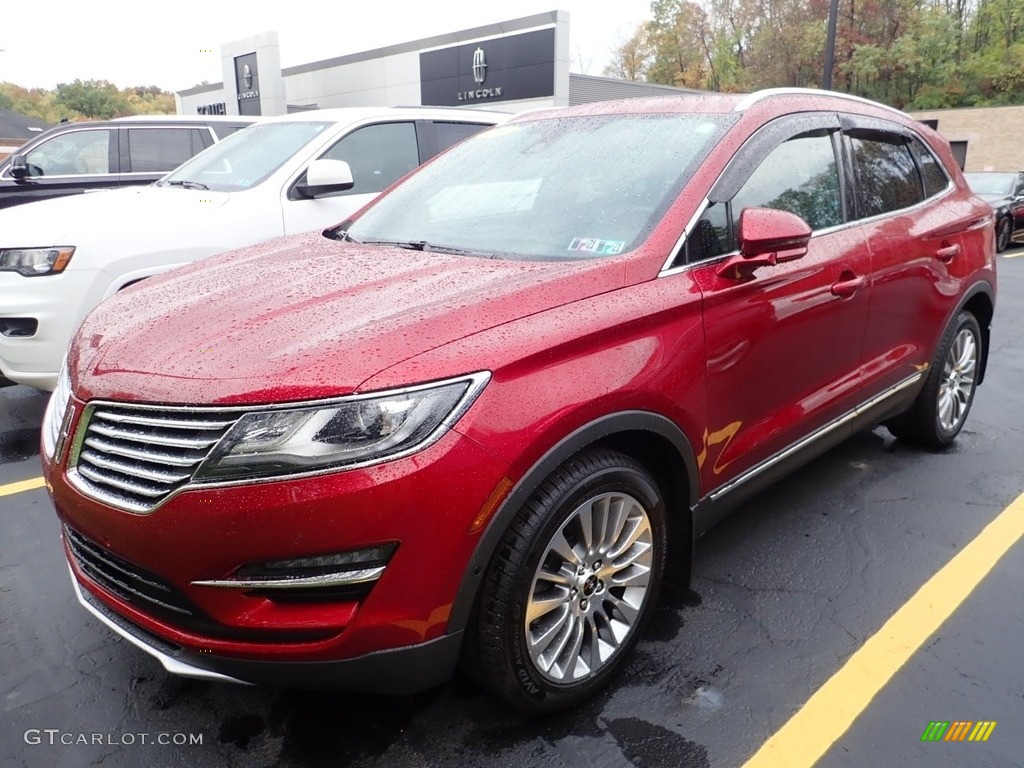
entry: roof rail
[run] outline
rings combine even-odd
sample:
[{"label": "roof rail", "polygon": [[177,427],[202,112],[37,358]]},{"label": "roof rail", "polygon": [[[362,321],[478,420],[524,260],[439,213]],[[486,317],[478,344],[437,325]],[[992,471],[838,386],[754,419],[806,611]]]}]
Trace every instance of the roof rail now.
[{"label": "roof rail", "polygon": [[759,90],[746,96],[734,107],[734,111],[740,112],[745,110],[762,100],[778,96],[797,95],[814,95],[834,97],[882,108],[906,116],[904,112],[893,107],[855,95],[834,91],[809,88],[786,87]]}]

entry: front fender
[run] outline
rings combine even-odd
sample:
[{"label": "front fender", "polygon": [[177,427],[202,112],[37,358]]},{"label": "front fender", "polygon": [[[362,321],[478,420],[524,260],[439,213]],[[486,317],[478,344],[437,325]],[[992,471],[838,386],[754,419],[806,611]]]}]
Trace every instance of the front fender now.
[{"label": "front fender", "polygon": [[692,446],[680,428],[665,416],[647,411],[634,410],[609,414],[594,420],[568,434],[549,449],[513,486],[492,516],[480,538],[465,571],[450,614],[446,633],[461,632],[466,626],[487,567],[502,537],[517,513],[545,479],[559,466],[575,454],[592,445],[614,440],[615,436],[638,432],[660,437],[663,445],[671,445],[675,460],[685,469],[687,484],[686,506],[691,507],[697,502],[698,484],[698,466]]}]

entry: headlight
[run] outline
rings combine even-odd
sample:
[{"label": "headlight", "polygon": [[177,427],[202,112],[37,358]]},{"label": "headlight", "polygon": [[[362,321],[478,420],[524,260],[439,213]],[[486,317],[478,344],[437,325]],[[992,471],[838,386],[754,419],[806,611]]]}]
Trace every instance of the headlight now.
[{"label": "headlight", "polygon": [[61,246],[49,248],[0,249],[0,271],[13,271],[27,277],[62,273],[67,266],[75,250],[74,247]]},{"label": "headlight", "polygon": [[44,416],[42,431],[42,447],[45,458],[52,459],[56,450],[71,394],[71,389],[66,360],[58,377],[57,385],[48,402]]},{"label": "headlight", "polygon": [[381,461],[423,449],[441,437],[475,400],[491,375],[485,372],[454,380],[370,395],[355,395],[327,405],[247,413],[236,422],[195,474],[195,481],[216,481],[273,475],[286,475]]}]

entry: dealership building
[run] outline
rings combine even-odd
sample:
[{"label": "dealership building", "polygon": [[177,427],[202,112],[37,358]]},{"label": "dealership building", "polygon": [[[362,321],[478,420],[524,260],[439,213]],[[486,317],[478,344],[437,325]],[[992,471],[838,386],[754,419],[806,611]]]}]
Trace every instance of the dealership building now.
[{"label": "dealership building", "polygon": [[685,89],[570,73],[569,13],[557,10],[281,69],[277,34],[271,31],[221,45],[223,82],[183,90],[176,94],[179,114],[277,115],[313,109],[354,106],[445,106],[489,108],[512,112],[640,96],[695,93]]}]

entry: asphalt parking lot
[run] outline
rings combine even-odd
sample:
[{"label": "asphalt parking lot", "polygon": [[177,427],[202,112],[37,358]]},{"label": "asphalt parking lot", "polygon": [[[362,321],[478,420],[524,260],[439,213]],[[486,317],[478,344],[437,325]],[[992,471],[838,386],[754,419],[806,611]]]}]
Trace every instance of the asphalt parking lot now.
[{"label": "asphalt parking lot", "polygon": [[[899,444],[882,428],[860,434],[746,504],[698,543],[695,581],[689,589],[668,585],[652,627],[621,680],[600,698],[559,716],[530,720],[510,711],[465,679],[411,698],[374,697],[335,691],[279,691],[179,679],[95,621],[74,601],[53,512],[39,481],[38,437],[45,397],[22,386],[0,390],[0,764],[7,766],[357,766],[397,768],[431,766],[740,768],[744,764],[793,768],[815,764],[812,757],[785,760],[758,750],[799,711],[807,714],[790,735],[804,744],[848,721],[817,766],[1003,767],[1024,766],[1024,543],[1004,536],[1008,550],[959,606],[950,592],[949,617],[921,646],[904,641],[909,660],[890,676],[879,671],[892,659],[884,654],[874,662],[855,656],[920,589],[1006,511],[1024,489],[1024,252],[1018,246],[999,259],[999,296],[988,373],[961,438],[949,452],[929,453]],[[995,721],[987,742],[923,741],[921,737],[932,721]],[[876,673],[878,692],[867,706],[840,711]],[[823,689],[840,704],[821,706]]]}]

